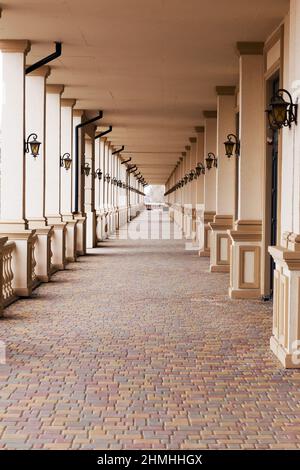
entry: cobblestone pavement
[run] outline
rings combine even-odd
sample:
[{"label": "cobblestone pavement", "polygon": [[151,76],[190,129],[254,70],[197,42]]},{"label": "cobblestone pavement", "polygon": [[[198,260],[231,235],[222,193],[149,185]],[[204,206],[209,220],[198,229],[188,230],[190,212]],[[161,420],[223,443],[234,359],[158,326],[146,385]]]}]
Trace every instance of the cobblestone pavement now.
[{"label": "cobblestone pavement", "polygon": [[[199,449],[289,449],[300,448],[300,372],[284,371],[269,350],[269,339],[271,331],[271,304],[257,301],[230,301],[227,296],[228,275],[208,273],[208,261],[198,257],[196,251],[186,251],[182,240],[113,240],[104,241],[101,246],[53,277],[53,282],[39,286],[32,299],[22,300],[7,308],[0,322],[0,339],[6,343],[7,363],[0,366],[0,445],[2,449]],[[162,224],[166,230],[167,220],[165,215]],[[141,233],[147,233],[144,222]],[[158,223],[154,222],[152,227],[158,230]]]}]

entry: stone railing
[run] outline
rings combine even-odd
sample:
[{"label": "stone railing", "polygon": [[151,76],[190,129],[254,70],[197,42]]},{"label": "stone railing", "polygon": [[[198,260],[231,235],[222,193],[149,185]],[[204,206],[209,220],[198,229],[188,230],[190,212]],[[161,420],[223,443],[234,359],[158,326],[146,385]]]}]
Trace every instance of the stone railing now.
[{"label": "stone railing", "polygon": [[15,242],[9,241],[3,246],[2,253],[2,299],[3,307],[7,306],[11,303],[17,298],[14,291],[12,284],[13,283],[14,275],[12,266],[12,262],[13,254],[16,249],[16,245]]}]

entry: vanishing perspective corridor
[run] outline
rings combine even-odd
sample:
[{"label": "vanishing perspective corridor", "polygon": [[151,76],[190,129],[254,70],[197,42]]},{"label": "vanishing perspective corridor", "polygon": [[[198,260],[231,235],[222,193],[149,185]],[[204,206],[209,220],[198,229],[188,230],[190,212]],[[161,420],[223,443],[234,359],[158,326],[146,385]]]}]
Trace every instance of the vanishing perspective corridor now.
[{"label": "vanishing perspective corridor", "polygon": [[[2,449],[202,449],[294,449],[300,447],[299,371],[283,369],[269,349],[272,319],[271,303],[249,300],[230,300],[227,295],[228,273],[208,273],[209,259],[199,258],[196,251],[186,250],[184,240],[176,239],[177,230],[171,240],[125,239],[126,226],[117,237],[102,242],[101,247],[89,250],[88,255],[69,265],[66,271],[56,273],[48,284],[42,284],[31,299],[21,300],[6,309],[0,321],[2,339],[6,338],[6,364],[0,364],[1,395],[0,440]],[[152,229],[158,232],[158,223],[167,229],[169,222],[168,212],[144,211],[134,222],[142,238],[148,231],[148,217],[153,216]]]}]

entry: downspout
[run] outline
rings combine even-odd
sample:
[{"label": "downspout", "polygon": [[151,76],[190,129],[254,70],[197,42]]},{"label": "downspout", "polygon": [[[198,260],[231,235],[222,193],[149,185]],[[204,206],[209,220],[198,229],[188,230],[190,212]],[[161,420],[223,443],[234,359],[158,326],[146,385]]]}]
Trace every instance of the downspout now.
[{"label": "downspout", "polygon": [[49,55],[35,63],[29,66],[25,69],[25,74],[28,74],[45,65],[57,58],[61,56],[62,52],[62,43],[60,42],[55,42],[55,46],[56,48],[55,52]]},{"label": "downspout", "polygon": [[109,126],[109,129],[103,132],[101,132],[97,135],[95,135],[95,140],[102,137],[107,134],[111,132],[112,130],[112,126]]},{"label": "downspout", "polygon": [[79,184],[79,129],[88,125],[102,118],[103,116],[103,111],[99,111],[99,113],[97,116],[75,126],[75,170],[74,168],[75,174],[75,203],[74,212],[78,214],[78,206]]}]

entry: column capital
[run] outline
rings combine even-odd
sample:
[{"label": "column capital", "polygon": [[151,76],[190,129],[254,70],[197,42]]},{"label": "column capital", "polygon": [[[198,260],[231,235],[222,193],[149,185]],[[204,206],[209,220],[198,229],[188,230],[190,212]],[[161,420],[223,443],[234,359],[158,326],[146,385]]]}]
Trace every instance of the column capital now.
[{"label": "column capital", "polygon": [[21,52],[25,54],[26,54],[30,51],[31,47],[31,45],[30,41],[26,40],[0,40],[0,51],[3,53],[14,53]]},{"label": "column capital", "polygon": [[203,126],[199,126],[195,127],[195,132],[199,133],[203,133],[205,129],[205,127]]},{"label": "column capital", "polygon": [[217,111],[215,110],[207,110],[203,111],[203,116],[205,119],[216,118],[217,118]]},{"label": "column capital", "polygon": [[191,150],[191,146],[185,146],[185,148],[188,152],[189,151]]},{"label": "column capital", "polygon": [[46,87],[46,92],[50,94],[62,94],[64,90],[64,85],[54,84],[47,84]]},{"label": "column capital", "polygon": [[197,138],[196,137],[192,137],[190,138],[189,139],[190,143],[196,143],[197,142]]},{"label": "column capital", "polygon": [[85,111],[84,110],[76,109],[73,112],[73,116],[76,117],[83,117],[85,113]]},{"label": "column capital", "polygon": [[30,73],[28,76],[40,76],[46,78],[48,78],[49,77],[51,73],[51,69],[49,66],[45,65],[31,72]]},{"label": "column capital", "polygon": [[235,95],[236,89],[236,87],[234,86],[216,86],[216,92],[218,96],[230,96]]},{"label": "column capital", "polygon": [[186,152],[182,152],[182,157],[185,157],[186,156]]},{"label": "column capital", "polygon": [[264,47],[264,42],[237,42],[236,45],[237,54],[240,56],[243,55],[263,55]]},{"label": "column capital", "polygon": [[76,102],[76,100],[74,99],[67,99],[63,98],[61,101],[61,106],[64,107],[69,107],[73,108],[75,106]]}]

